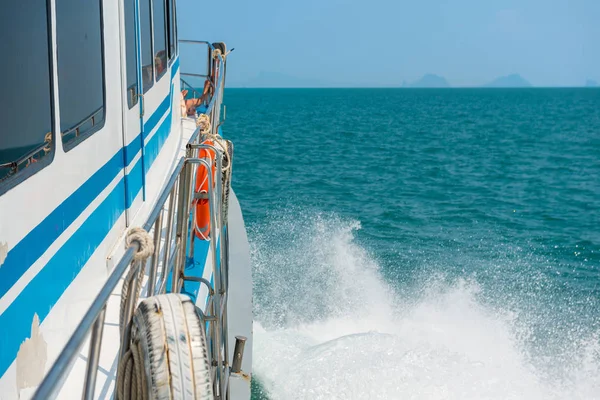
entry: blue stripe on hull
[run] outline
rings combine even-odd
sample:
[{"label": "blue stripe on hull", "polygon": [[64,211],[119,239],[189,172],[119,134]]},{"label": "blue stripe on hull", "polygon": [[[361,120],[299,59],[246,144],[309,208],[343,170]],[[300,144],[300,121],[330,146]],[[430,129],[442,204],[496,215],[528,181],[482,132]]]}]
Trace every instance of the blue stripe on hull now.
[{"label": "blue stripe on hull", "polygon": [[115,176],[121,173],[123,156],[121,149],[113,157],[79,188],[65,200],[15,246],[10,250],[0,271],[0,298],[4,296],[7,292],[29,268],[47,249],[75,220],[83,211],[100,193],[103,189],[107,187]]},{"label": "blue stripe on hull", "polygon": [[32,317],[36,312],[41,321],[47,316],[51,309],[78,274],[115,223],[124,210],[124,183],[123,178],[109,195],[32,280],[4,312],[0,316],[0,327],[11,327],[0,331],[0,370],[3,374],[14,359],[20,344],[30,333]]}]

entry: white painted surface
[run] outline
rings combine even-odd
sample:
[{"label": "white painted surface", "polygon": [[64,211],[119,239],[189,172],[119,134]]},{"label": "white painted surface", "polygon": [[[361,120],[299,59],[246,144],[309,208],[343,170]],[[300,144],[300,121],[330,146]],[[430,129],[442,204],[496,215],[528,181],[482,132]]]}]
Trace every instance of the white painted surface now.
[{"label": "white painted surface", "polygon": [[228,216],[229,230],[229,287],[228,310],[228,340],[231,357],[235,346],[235,336],[243,336],[247,338],[242,364],[242,373],[231,377],[230,384],[231,396],[232,400],[250,399],[251,389],[253,337],[253,314],[252,291],[253,287],[250,254],[246,231],[241,208],[235,193],[231,189],[229,201],[230,203]]}]

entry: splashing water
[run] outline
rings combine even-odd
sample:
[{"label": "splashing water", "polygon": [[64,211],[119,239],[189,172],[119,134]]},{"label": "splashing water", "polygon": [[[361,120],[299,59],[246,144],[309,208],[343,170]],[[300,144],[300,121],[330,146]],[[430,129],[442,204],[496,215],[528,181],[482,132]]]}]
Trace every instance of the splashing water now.
[{"label": "splashing water", "polygon": [[[255,292],[255,326],[254,375],[270,399],[593,399],[600,399],[600,349],[598,332],[586,326],[563,330],[550,329],[550,337],[537,334],[538,325],[562,324],[560,317],[547,312],[540,314],[551,320],[542,321],[523,318],[523,310],[532,308],[531,304],[498,305],[486,298],[490,291],[471,276],[450,278],[439,272],[406,286],[386,282],[382,277],[376,259],[356,242],[354,232],[361,228],[358,222],[344,220],[334,215],[313,214],[309,217],[304,209],[273,214],[266,224],[253,227],[251,234]],[[534,307],[552,307],[552,304],[538,304]],[[559,349],[549,345],[557,342],[562,343]]]}]

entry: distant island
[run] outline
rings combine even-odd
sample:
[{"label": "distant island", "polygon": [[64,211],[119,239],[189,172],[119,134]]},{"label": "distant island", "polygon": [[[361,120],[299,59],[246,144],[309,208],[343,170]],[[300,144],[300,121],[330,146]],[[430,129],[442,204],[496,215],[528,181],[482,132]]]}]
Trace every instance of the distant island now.
[{"label": "distant island", "polygon": [[485,87],[496,88],[516,88],[531,87],[532,85],[526,80],[518,74],[511,74],[509,75],[500,77],[489,83],[485,85]]},{"label": "distant island", "polygon": [[433,74],[426,74],[421,78],[409,85],[413,88],[446,88],[450,87],[446,79],[440,76]]},{"label": "distant island", "polygon": [[585,87],[596,87],[600,86],[596,81],[589,79],[587,81],[586,79]]}]

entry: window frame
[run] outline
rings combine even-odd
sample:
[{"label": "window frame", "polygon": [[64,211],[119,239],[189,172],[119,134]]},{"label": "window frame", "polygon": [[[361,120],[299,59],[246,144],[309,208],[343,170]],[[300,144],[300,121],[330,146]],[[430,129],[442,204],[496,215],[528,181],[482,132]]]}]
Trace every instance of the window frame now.
[{"label": "window frame", "polygon": [[[136,10],[137,0],[123,0],[123,9],[125,36],[125,59],[124,57],[125,65],[125,87],[128,109],[130,110],[139,104],[139,100],[140,86],[143,86],[143,82],[139,82],[139,78],[138,73],[140,68],[138,56],[137,26]],[[133,42],[134,48],[135,70],[136,81],[135,85],[136,89],[133,95],[133,102],[131,98],[130,93],[133,86],[127,86],[128,70],[129,64],[127,60],[127,22],[125,9],[127,1],[133,2],[133,29],[134,33]]]},{"label": "window frame", "polygon": [[[141,91],[143,96],[154,86],[155,80],[155,71],[156,69],[154,65],[154,32],[153,9],[153,0],[139,0],[138,7],[138,16],[137,20],[140,21],[140,33],[139,38],[141,59],[137,61],[141,61],[141,65],[137,67],[142,73],[141,75],[142,81],[138,83],[141,84]],[[143,61],[144,54],[143,53],[143,46],[141,14],[141,8],[139,5],[143,1],[147,1],[149,4],[150,37],[151,60],[152,72],[152,78],[149,83],[146,88],[144,84],[143,70],[144,66]]]},{"label": "window frame", "polygon": [[[176,13],[175,9],[176,5],[176,0],[165,0],[169,6],[167,8],[169,13],[168,20],[168,25],[169,29],[167,33],[168,35],[168,39],[170,38],[172,39],[173,43],[173,51],[171,54],[171,49],[169,45],[169,53],[168,66],[170,67],[173,63],[178,53],[177,33],[176,31],[177,27],[176,18]],[[172,30],[173,37],[171,37],[171,26]]]},{"label": "window frame", "polygon": [[46,10],[48,53],[49,90],[50,118],[50,130],[51,140],[49,145],[50,149],[48,153],[33,165],[30,165],[12,175],[7,177],[0,182],[0,197],[26,180],[51,164],[54,159],[56,152],[56,132],[59,131],[58,122],[56,117],[55,90],[56,79],[54,75],[55,71],[54,62],[54,57],[55,47],[53,43],[53,38],[54,26],[52,23],[53,12],[52,11],[51,0],[45,0]]},{"label": "window frame", "polygon": [[[98,110],[103,110],[103,118],[98,124],[93,126],[88,130],[69,141],[65,142],[63,138],[63,133],[58,122],[60,121],[60,92],[58,93],[59,113],[56,126],[60,132],[64,152],[66,153],[70,151],[86,140],[104,127],[107,116],[106,98],[105,53],[104,26],[104,13],[103,0],[97,0],[99,4],[100,28],[100,44],[102,71],[102,86],[103,92],[102,99],[103,103],[101,108]],[[77,124],[67,130],[72,130],[82,125],[91,119],[91,115],[81,121]],[[57,72],[57,78],[58,76],[58,51],[56,52]],[[57,49],[58,47],[58,31],[56,31]],[[60,81],[57,82],[60,86]],[[97,112],[93,114],[94,116]]]},{"label": "window frame", "polygon": [[173,5],[174,26],[174,34],[175,52],[175,56],[176,58],[179,54],[178,32],[177,15],[177,1],[175,0],[171,0]]},{"label": "window frame", "polygon": [[150,0],[151,4],[152,36],[152,45],[153,63],[156,57],[155,40],[155,27],[154,8],[155,2],[162,2],[163,8],[163,14],[164,16],[163,21],[164,31],[165,49],[163,50],[167,56],[167,62],[165,67],[161,73],[157,75],[157,68],[154,67],[154,79],[157,83],[166,73],[170,65],[169,63],[168,52],[169,50],[167,17],[168,13],[167,6],[167,0]]}]

